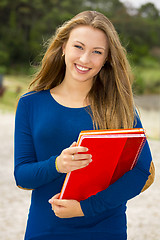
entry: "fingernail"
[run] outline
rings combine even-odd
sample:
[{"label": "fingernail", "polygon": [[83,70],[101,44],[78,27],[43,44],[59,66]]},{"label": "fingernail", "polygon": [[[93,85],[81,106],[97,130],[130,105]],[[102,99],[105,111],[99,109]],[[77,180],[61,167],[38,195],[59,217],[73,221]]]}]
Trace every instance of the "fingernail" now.
[{"label": "fingernail", "polygon": [[86,152],[87,151],[90,149],[86,148]]}]

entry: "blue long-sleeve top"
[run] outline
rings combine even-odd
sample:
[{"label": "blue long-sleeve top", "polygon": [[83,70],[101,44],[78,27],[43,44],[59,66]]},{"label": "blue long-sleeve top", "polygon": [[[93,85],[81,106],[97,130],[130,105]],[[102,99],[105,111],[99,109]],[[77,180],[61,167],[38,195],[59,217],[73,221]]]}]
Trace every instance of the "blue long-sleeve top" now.
[{"label": "blue long-sleeve top", "polygon": [[[111,185],[105,190],[80,202],[83,211],[85,216],[66,219],[61,219],[55,216],[48,201],[54,195],[60,192],[66,175],[62,173],[57,173],[55,166],[55,160],[62,150],[70,146],[73,142],[77,140],[80,131],[93,129],[93,124],[87,107],[81,108],[70,108],[60,105],[52,96],[49,89],[44,91],[27,93],[20,98],[17,108],[15,122],[15,169],[14,171],[16,183],[20,187],[28,189],[33,189],[25,237],[26,240],[31,240],[54,239],[58,240],[63,239],[99,239],[96,234],[101,233],[109,239],[127,239],[120,236],[126,236],[126,202],[140,193],[150,174],[151,155],[147,140],[144,146],[137,163],[133,170],[128,172],[117,181]],[[142,127],[139,117],[135,116],[136,127]]]}]

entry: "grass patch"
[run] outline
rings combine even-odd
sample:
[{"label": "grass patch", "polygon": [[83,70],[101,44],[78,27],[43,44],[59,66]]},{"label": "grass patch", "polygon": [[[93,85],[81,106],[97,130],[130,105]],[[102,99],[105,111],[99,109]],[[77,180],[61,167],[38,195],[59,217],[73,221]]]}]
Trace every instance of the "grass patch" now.
[{"label": "grass patch", "polygon": [[135,68],[134,71],[135,80],[133,85],[133,89],[136,94],[160,94],[160,69],[159,67],[149,68],[150,67],[146,68],[140,66]]},{"label": "grass patch", "polygon": [[143,57],[145,58],[141,58],[139,64],[135,65],[132,67],[135,78],[134,84],[133,85],[133,89],[135,94],[160,94],[160,75],[159,60],[152,57]]},{"label": "grass patch", "polygon": [[3,80],[3,84],[5,88],[5,91],[3,95],[0,99],[0,109],[5,112],[8,111],[15,111],[18,100],[20,96],[24,93],[28,91],[27,89],[29,84],[31,80],[31,78],[27,76],[21,75],[22,76],[18,75],[19,76],[5,76]]},{"label": "grass patch", "polygon": [[[133,90],[135,95],[142,94],[160,94],[160,71],[159,64],[155,61],[148,61],[151,59],[149,59],[142,62],[144,63],[139,66],[134,66],[133,68],[133,72],[135,76],[135,80],[133,86]],[[32,79],[29,76],[25,75],[8,75],[4,77],[3,85],[5,86],[6,90],[4,94],[0,99],[0,109],[4,111],[15,111],[15,110],[19,97],[23,94],[28,91],[28,86]]]}]

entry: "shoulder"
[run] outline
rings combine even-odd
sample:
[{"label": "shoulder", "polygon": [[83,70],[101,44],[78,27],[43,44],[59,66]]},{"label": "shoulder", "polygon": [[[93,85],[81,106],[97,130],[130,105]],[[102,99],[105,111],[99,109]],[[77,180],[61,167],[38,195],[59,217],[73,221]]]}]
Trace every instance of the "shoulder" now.
[{"label": "shoulder", "polygon": [[43,101],[46,95],[48,90],[43,90],[41,91],[31,91],[26,93],[21,96],[20,97],[18,101],[18,104],[20,101],[20,103],[22,102],[26,104],[30,103],[31,101],[32,105],[34,103],[40,102],[42,99]]},{"label": "shoulder", "polygon": [[22,99],[24,101],[36,99],[40,98],[44,95],[46,94],[47,90],[44,90],[40,91],[31,91],[24,94],[19,98]]},{"label": "shoulder", "polygon": [[27,108],[25,107],[29,108],[32,107],[36,106],[35,107],[41,103],[39,102],[45,101],[45,97],[47,93],[47,90],[42,90],[44,91],[31,91],[24,94],[20,96],[20,97],[17,104],[17,108],[21,106],[21,108],[23,107]]},{"label": "shoulder", "polygon": [[35,91],[32,91],[24,93],[21,97],[20,95],[20,99],[29,97],[30,96],[34,94],[35,94],[39,93]]},{"label": "shoulder", "polygon": [[141,121],[140,116],[137,109],[135,109],[134,122],[134,126],[132,127],[137,128],[143,128],[142,122]]}]

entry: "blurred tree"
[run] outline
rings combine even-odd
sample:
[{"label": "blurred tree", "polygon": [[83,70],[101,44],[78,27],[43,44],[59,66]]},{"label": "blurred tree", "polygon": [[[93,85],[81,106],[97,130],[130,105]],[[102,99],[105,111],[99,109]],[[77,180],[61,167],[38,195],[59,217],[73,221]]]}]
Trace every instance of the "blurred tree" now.
[{"label": "blurred tree", "polygon": [[150,49],[160,47],[160,17],[159,12],[152,3],[148,3],[140,7],[136,15],[129,14],[125,5],[118,0],[46,0],[0,0],[0,66],[5,66],[13,68],[16,65],[29,65],[29,61],[38,61],[37,55],[42,52],[43,47],[42,46],[45,41],[54,34],[56,28],[65,21],[71,18],[77,13],[87,9],[96,10],[101,12],[111,19],[118,32],[123,43],[129,52],[133,55],[133,59],[137,62],[140,57],[150,53]]},{"label": "blurred tree", "polygon": [[[0,55],[4,56],[2,63],[9,66],[14,64],[27,63],[29,59],[32,61],[41,49],[41,43],[47,39],[55,31],[56,27],[66,20],[70,18],[80,10],[82,5],[82,1],[78,0],[64,0],[60,1],[56,0],[47,0],[49,1],[41,0],[13,0],[1,0],[0,5],[0,26],[1,30],[0,37]],[[5,54],[6,51],[9,54]]]},{"label": "blurred tree", "polygon": [[154,20],[159,18],[159,12],[158,10],[153,3],[147,3],[143,5],[139,8],[138,13],[141,17],[145,18],[154,19]]},{"label": "blurred tree", "polygon": [[88,1],[84,2],[84,6],[88,9],[96,10],[101,12],[105,14],[106,16],[110,18],[115,17],[116,17],[117,14],[127,14],[126,8],[125,5],[118,0],[86,0]]}]

